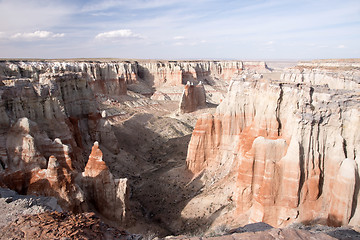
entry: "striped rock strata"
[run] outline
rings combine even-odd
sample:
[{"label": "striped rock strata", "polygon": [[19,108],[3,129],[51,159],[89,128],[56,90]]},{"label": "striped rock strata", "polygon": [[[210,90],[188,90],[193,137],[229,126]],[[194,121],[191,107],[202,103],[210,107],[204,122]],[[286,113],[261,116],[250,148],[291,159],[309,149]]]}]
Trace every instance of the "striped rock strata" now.
[{"label": "striped rock strata", "polygon": [[187,113],[192,112],[198,109],[198,108],[205,107],[206,105],[206,95],[204,87],[201,81],[200,81],[198,85],[194,85],[189,82],[186,84],[183,92],[179,107],[181,113]]},{"label": "striped rock strata", "polygon": [[[233,189],[233,197],[236,207],[235,218],[247,217],[249,223],[263,221],[275,226],[285,226],[293,222],[317,222],[336,226],[349,224],[356,225],[360,224],[359,187],[360,116],[360,103],[359,70],[355,68],[346,69],[351,76],[339,85],[330,84],[329,76],[337,76],[339,69],[325,68],[318,70],[316,66],[306,70],[312,74],[318,72],[315,78],[304,77],[304,72],[296,74],[299,68],[289,69],[280,82],[263,80],[255,81],[248,81],[241,79],[231,82],[227,96],[218,107],[215,115],[207,115],[199,119],[194,130],[188,149],[187,166],[194,174],[202,174],[208,177],[201,179],[211,179],[211,185],[218,181],[226,185],[226,179],[236,176],[236,189]],[[303,79],[301,82],[293,79]]]},{"label": "striped rock strata", "polygon": [[[13,189],[22,194],[31,194],[55,197],[64,210],[76,212],[82,212],[90,210],[90,206],[95,208],[98,212],[107,218],[124,224],[129,214],[127,210],[128,199],[129,195],[128,190],[127,179],[114,179],[108,168],[102,158],[102,152],[99,148],[98,142],[95,142],[83,173],[79,172],[72,167],[72,161],[69,155],[69,146],[63,145],[58,138],[49,145],[50,139],[43,133],[40,135],[36,123],[32,122],[25,118],[21,118],[13,127],[8,138],[7,148],[10,155],[14,154],[15,157],[9,159],[8,166],[0,176],[0,181],[7,187]],[[47,146],[55,155],[49,156],[48,160],[43,156],[39,150]],[[30,124],[32,128],[23,129],[29,126]],[[35,129],[33,133],[29,130]]]},{"label": "striped rock strata", "polygon": [[269,72],[265,62],[253,61],[254,62],[232,61],[124,61],[118,60],[101,61],[97,60],[61,61],[54,60],[40,61],[13,61],[0,61],[0,78],[5,85],[14,85],[14,79],[29,80],[33,82],[42,82],[49,81],[55,73],[55,75],[70,73],[81,75],[86,79],[86,83],[92,90],[96,94],[105,94],[113,96],[124,95],[126,94],[128,86],[132,89],[146,95],[153,95],[153,99],[158,100],[173,100],[178,101],[181,97],[182,87],[189,81],[197,84],[200,80],[206,85],[206,89],[209,100],[213,100],[214,103],[219,103],[219,99],[223,97],[228,82],[233,78],[244,73],[257,73]]},{"label": "striped rock strata", "polygon": [[263,72],[268,70],[265,62],[249,61],[245,62],[239,61],[120,61],[113,60],[105,61],[93,61],[89,60],[85,61],[59,61],[55,60],[43,61],[2,61],[0,64],[0,75],[3,80],[15,78],[30,78],[38,81],[44,74],[48,73],[57,74],[66,72],[81,73],[88,75],[90,84],[96,89],[100,88],[99,90],[110,94],[114,93],[124,93],[126,84],[136,83],[140,79],[151,82],[156,87],[165,84],[171,86],[184,84],[188,81],[202,81],[206,79],[210,81],[216,78],[229,81],[236,75],[241,73],[243,70]]}]

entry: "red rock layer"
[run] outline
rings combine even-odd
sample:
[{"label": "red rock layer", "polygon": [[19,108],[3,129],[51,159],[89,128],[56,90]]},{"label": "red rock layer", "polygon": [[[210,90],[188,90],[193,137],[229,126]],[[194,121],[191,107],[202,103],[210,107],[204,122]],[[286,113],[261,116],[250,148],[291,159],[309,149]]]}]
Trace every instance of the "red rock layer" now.
[{"label": "red rock layer", "polygon": [[114,179],[108,168],[103,160],[103,155],[97,142],[95,142],[87,164],[85,170],[82,174],[82,185],[88,199],[92,199],[95,208],[101,213],[109,219],[116,220],[124,222],[128,214],[126,205],[128,200],[129,195],[128,192],[127,179]]},{"label": "red rock layer", "polygon": [[196,86],[192,85],[191,85],[189,81],[185,86],[185,88],[182,95],[180,103],[180,112],[185,113],[193,112],[199,108],[207,106],[206,105],[206,96],[204,87],[201,82],[197,85]]},{"label": "red rock layer", "polygon": [[[43,163],[34,160],[32,165],[21,164],[24,160],[20,159],[15,171],[10,168],[6,169],[0,176],[1,183],[7,187],[23,194],[31,194],[47,196],[54,196],[63,209],[70,211],[77,212],[87,211],[89,208],[94,207],[101,214],[109,219],[118,221],[120,223],[124,223],[129,213],[128,208],[128,190],[127,179],[114,179],[102,158],[102,153],[96,141],[93,148],[87,164],[83,173],[79,173],[71,167],[71,160],[68,155],[62,155],[63,151],[57,151],[57,147],[51,148],[62,160],[57,159],[55,156],[50,156],[45,170],[41,164]],[[32,143],[28,149],[35,149],[36,144]],[[56,144],[61,144],[60,139],[53,142],[60,141]]]},{"label": "red rock layer", "polygon": [[[226,177],[232,174],[237,174],[237,187],[234,191],[236,198],[237,216],[249,216],[249,222],[263,221],[275,226],[285,226],[292,222],[320,222],[334,225],[355,224],[359,224],[359,208],[356,202],[359,197],[355,187],[359,178],[356,153],[360,150],[360,138],[353,132],[360,128],[359,113],[358,102],[350,97],[341,97],[342,92],[328,92],[305,86],[264,82],[248,82],[241,80],[230,83],[228,95],[219,106],[214,116],[207,115],[199,119],[195,127],[188,149],[187,166],[195,175],[203,171],[205,175],[204,179],[226,182]],[[328,101],[332,98],[336,99],[336,104]]]}]

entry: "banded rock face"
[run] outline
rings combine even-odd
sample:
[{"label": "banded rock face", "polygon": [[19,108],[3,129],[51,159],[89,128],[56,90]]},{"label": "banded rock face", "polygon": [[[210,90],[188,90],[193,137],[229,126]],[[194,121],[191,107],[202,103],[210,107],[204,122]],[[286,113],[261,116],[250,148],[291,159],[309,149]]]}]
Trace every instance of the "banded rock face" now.
[{"label": "banded rock face", "polygon": [[[111,127],[106,119],[102,119],[88,73],[82,72],[77,68],[77,64],[58,69],[56,65],[49,64],[52,68],[46,68],[40,64],[26,72],[19,62],[13,72],[6,71],[5,85],[0,87],[1,100],[0,105],[0,120],[1,124],[0,141],[5,144],[0,145],[2,173],[0,177],[3,184],[23,194],[32,194],[56,197],[63,208],[75,212],[81,212],[89,210],[94,203],[100,206],[99,199],[92,199],[93,195],[83,190],[83,184],[87,181],[93,181],[93,177],[78,177],[84,169],[88,146],[97,140],[101,142],[114,153],[118,152],[116,139],[111,131]],[[99,211],[106,217],[122,222],[124,213],[117,214]],[[121,187],[127,188],[126,181],[119,181],[123,184],[113,184],[113,191],[118,191],[118,195],[123,194]],[[118,212],[125,208],[125,204],[114,203]],[[97,185],[91,191],[102,191],[103,188]],[[109,86],[115,91],[113,94],[121,94],[116,91],[117,86]],[[75,72],[68,72],[64,70],[72,70]]]},{"label": "banded rock face", "polygon": [[[353,76],[349,83],[345,81],[342,89],[331,89],[327,76],[332,73],[333,69],[322,69],[323,73],[318,76],[316,84],[309,77],[296,84],[284,74],[281,82],[261,80],[251,82],[241,79],[230,83],[228,94],[224,100],[218,107],[215,116],[207,115],[199,119],[194,130],[188,149],[187,166],[194,174],[202,173],[208,177],[202,179],[211,179],[211,186],[215,181],[226,185],[226,179],[232,179],[232,176],[237,176],[237,188],[233,189],[236,206],[236,212],[233,217],[248,217],[248,222],[264,221],[274,226],[284,226],[294,222],[318,222],[333,225],[360,224],[358,200],[360,195],[356,187],[359,183],[359,163],[360,137],[357,133],[360,129],[360,107],[359,90],[357,80],[360,75],[358,70],[350,69]],[[288,72],[297,71],[296,68],[287,70]],[[318,69],[308,69],[313,73]],[[302,78],[296,74],[294,78]]]},{"label": "banded rock face", "polygon": [[13,79],[28,78],[38,81],[41,79],[42,75],[47,73],[54,74],[69,72],[87,74],[89,78],[89,82],[93,82],[94,86],[104,86],[99,89],[92,88],[95,91],[101,91],[111,94],[117,91],[121,92],[124,91],[122,83],[130,84],[138,82],[138,78],[152,82],[154,86],[159,86],[165,84],[169,86],[180,85],[193,80],[202,81],[207,78],[209,81],[215,78],[230,81],[235,75],[240,74],[245,70],[248,71],[269,72],[265,62],[220,61],[129,61],[115,61],[117,60],[107,61],[60,61],[53,60],[49,61],[5,61],[0,63],[0,75],[3,81],[8,84]]},{"label": "banded rock face", "polygon": [[[129,192],[127,183],[127,179],[114,179],[108,168],[102,158],[102,153],[97,142],[94,145],[85,169],[82,173],[72,168],[71,160],[69,157],[68,148],[64,147],[62,151],[54,151],[58,157],[52,156],[46,161],[45,157],[38,152],[35,158],[32,150],[37,149],[42,147],[42,142],[34,140],[29,142],[28,138],[22,139],[23,144],[19,146],[28,146],[22,149],[22,153],[27,155],[19,158],[17,162],[13,161],[9,161],[9,167],[0,176],[0,180],[7,187],[24,194],[31,194],[56,197],[63,209],[77,213],[89,210],[91,206],[108,219],[114,220],[121,224],[125,223],[126,218],[129,214],[128,207],[128,202]],[[58,146],[62,141],[56,139],[52,145]],[[36,123],[31,123],[36,128]],[[50,146],[50,149],[54,150],[55,148]],[[22,123],[27,120],[21,119]],[[44,138],[43,142],[48,141]],[[10,147],[9,152],[13,149]]]},{"label": "banded rock face", "polygon": [[192,112],[199,108],[207,106],[206,105],[206,96],[205,89],[202,83],[201,82],[197,85],[196,86],[188,82],[186,85],[184,90],[182,96],[179,107],[180,107],[180,112],[183,113],[187,113]]},{"label": "banded rock face", "polygon": [[12,79],[32,79],[35,81],[41,81],[42,78],[47,75],[58,74],[69,72],[87,75],[89,84],[93,90],[105,94],[126,94],[126,84],[130,84],[137,81],[136,64],[132,63],[122,62],[115,63],[111,62],[104,63],[100,62],[76,62],[72,61],[67,62],[57,61],[40,61],[34,62],[13,61],[9,62],[4,62],[0,63],[0,75],[5,83],[6,84],[11,84]]},{"label": "banded rock face", "polygon": [[71,73],[81,75],[86,79],[86,83],[96,95],[102,94],[114,96],[126,95],[129,83],[135,91],[140,91],[147,95],[153,95],[154,100],[168,99],[177,101],[181,99],[182,86],[189,81],[196,84],[202,81],[206,86],[207,95],[208,99],[215,103],[219,103],[225,93],[228,82],[233,78],[246,73],[260,73],[269,72],[265,62],[219,61],[119,61],[114,60],[104,61],[62,61],[51,60],[47,61],[6,61],[0,62],[0,78],[5,86],[14,86],[20,79],[37,83],[49,82],[53,75],[61,75],[65,73]]},{"label": "banded rock face", "polygon": [[359,89],[360,79],[359,71],[360,63],[356,62],[323,60],[323,61],[300,62],[297,67],[288,69],[282,73],[282,79],[287,82],[302,83],[327,87],[331,89],[348,90]]},{"label": "banded rock face", "polygon": [[103,160],[103,154],[99,147],[98,142],[95,142],[84,172],[82,174],[82,186],[88,199],[90,199],[94,202],[96,210],[97,210],[109,219],[115,220],[124,223],[129,214],[128,210],[129,190],[126,178],[120,179],[114,179],[106,164]]}]

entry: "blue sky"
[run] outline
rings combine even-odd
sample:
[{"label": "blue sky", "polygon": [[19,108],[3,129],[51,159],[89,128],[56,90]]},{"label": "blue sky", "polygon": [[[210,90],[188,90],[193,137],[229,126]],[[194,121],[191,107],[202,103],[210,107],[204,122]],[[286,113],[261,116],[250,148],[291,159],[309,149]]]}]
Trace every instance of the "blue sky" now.
[{"label": "blue sky", "polygon": [[223,1],[215,0],[91,0],[0,0],[0,58],[54,58],[99,57],[157,59],[306,59],[333,58],[360,58],[360,0],[243,0],[229,0]]}]

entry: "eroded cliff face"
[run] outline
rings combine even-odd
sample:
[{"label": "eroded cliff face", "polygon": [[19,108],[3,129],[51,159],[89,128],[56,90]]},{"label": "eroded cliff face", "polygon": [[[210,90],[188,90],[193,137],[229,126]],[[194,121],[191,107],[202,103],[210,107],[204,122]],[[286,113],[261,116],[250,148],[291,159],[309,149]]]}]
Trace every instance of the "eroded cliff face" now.
[{"label": "eroded cliff face", "polygon": [[[104,162],[97,164],[92,164],[93,171],[100,167],[101,174],[87,174],[86,167],[92,158],[91,147],[95,140],[102,143],[105,149],[115,154],[119,152],[116,139],[111,131],[111,126],[107,119],[102,118],[98,105],[97,96],[109,96],[126,94],[126,81],[132,81],[131,74],[127,74],[124,80],[116,74],[123,71],[125,75],[126,64],[122,65],[122,69],[116,64],[105,64],[75,63],[69,64],[54,62],[23,62],[11,63],[7,62],[1,64],[2,84],[0,91],[1,98],[0,109],[0,122],[1,182],[6,186],[24,194],[32,194],[56,197],[63,209],[75,212],[83,212],[94,208],[107,218],[122,223],[124,222],[128,188],[126,179],[114,179],[109,170],[103,166]],[[98,208],[103,204],[107,204],[108,209]]]},{"label": "eroded cliff face", "polygon": [[41,82],[52,74],[59,74],[67,72],[76,73],[86,75],[88,84],[91,86],[92,90],[106,94],[126,94],[126,84],[130,84],[137,81],[137,69],[135,63],[121,62],[99,62],[53,61],[40,61],[32,62],[13,61],[11,62],[0,62],[0,74],[5,82],[11,82],[11,79],[30,79]]},{"label": "eroded cliff face", "polygon": [[352,67],[345,69],[346,78],[338,78],[343,69],[327,68],[309,64],[306,69],[298,70],[301,65],[293,69],[286,70],[280,82],[263,79],[254,82],[241,79],[231,82],[227,96],[218,107],[215,115],[208,115],[199,119],[194,130],[188,149],[187,164],[189,170],[198,175],[202,173],[208,187],[217,182],[226,185],[226,179],[236,178],[236,186],[231,197],[235,202],[236,210],[232,214],[233,218],[247,217],[249,223],[263,221],[275,226],[285,226],[293,222],[315,222],[332,225],[359,224],[359,165],[360,138],[358,133],[360,129],[359,70]]},{"label": "eroded cliff face", "polygon": [[80,179],[82,187],[88,199],[92,199],[96,209],[97,210],[109,219],[116,220],[125,223],[128,219],[129,211],[128,213],[129,195],[129,189],[126,178],[120,179],[115,179],[103,159],[103,154],[99,147],[98,142],[95,142],[84,172],[82,174]]},{"label": "eroded cliff face", "polygon": [[[0,62],[0,179],[0,185],[10,187],[21,193],[55,196],[64,209],[76,212],[95,210],[107,219],[122,223],[128,223],[129,216],[150,222],[168,233],[179,233],[211,224],[236,223],[234,227],[246,222],[264,221],[274,226],[284,226],[294,222],[318,222],[333,225],[358,224],[360,220],[359,199],[359,171],[358,167],[359,135],[359,71],[356,66],[331,63],[304,63],[282,72],[281,80],[279,72],[272,74],[264,62],[218,61],[53,61],[35,62]],[[190,141],[185,165],[186,146],[195,120],[201,112],[215,112],[214,103],[220,103],[215,113],[202,116],[197,122]],[[132,191],[131,207],[129,198],[130,186]]]},{"label": "eroded cliff face", "polygon": [[200,81],[198,85],[194,85],[189,82],[186,84],[182,95],[179,107],[181,109],[179,109],[181,113],[187,113],[192,112],[198,109],[198,108],[205,107],[206,105],[206,94],[205,89],[201,81]]},{"label": "eroded cliff face", "polygon": [[45,132],[40,132],[38,125],[34,122],[26,118],[21,118],[12,126],[7,136],[6,149],[8,153],[7,161],[3,163],[6,167],[0,177],[1,182],[6,186],[19,192],[25,194],[31,194],[56,197],[60,205],[67,211],[80,212],[88,211],[94,207],[97,211],[108,219],[114,220],[120,223],[125,223],[126,217],[130,214],[127,212],[128,196],[128,191],[127,179],[114,179],[102,158],[102,152],[99,148],[98,142],[95,142],[85,168],[82,172],[74,169],[71,157],[72,149],[67,145],[63,144],[58,137],[53,142]]},{"label": "eroded cliff face", "polygon": [[156,88],[156,90],[151,99],[160,100],[182,100],[183,85],[189,82],[196,85],[201,81],[204,85],[206,92],[207,101],[217,104],[220,102],[226,92],[228,84],[232,78],[237,77],[243,74],[248,74],[269,72],[269,70],[264,62],[221,61],[176,61],[160,62],[154,63],[143,63],[139,62],[138,69],[139,77],[151,82]]}]

